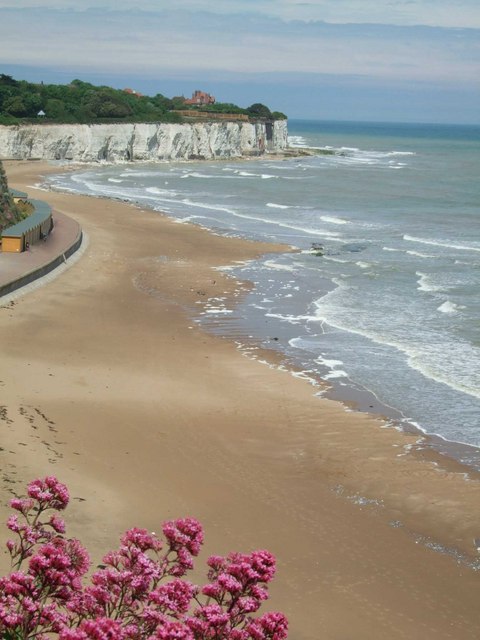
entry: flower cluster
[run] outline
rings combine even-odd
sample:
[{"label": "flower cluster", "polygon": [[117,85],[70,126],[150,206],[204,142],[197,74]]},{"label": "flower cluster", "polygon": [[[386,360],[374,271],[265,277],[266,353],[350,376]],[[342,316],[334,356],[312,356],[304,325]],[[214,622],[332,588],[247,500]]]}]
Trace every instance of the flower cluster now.
[{"label": "flower cluster", "polygon": [[153,533],[137,528],[127,531],[121,538],[119,548],[106,554],[99,569],[86,580],[90,565],[88,553],[78,540],[67,538],[65,523],[55,512],[65,509],[69,501],[68,489],[53,476],[29,483],[26,498],[12,500],[11,505],[17,513],[8,518],[7,526],[17,537],[6,542],[14,571],[0,580],[0,636],[17,640],[57,638],[61,640],[282,640],[287,637],[287,621],[282,614],[274,612],[253,616],[268,597],[268,584],[275,575],[275,558],[267,551],[256,551],[249,554],[231,553],[227,557],[213,556],[208,559],[208,582],[200,588],[184,578],[193,567],[193,559],[199,554],[203,540],[203,531],[199,522],[191,517],[163,523],[163,540]]}]

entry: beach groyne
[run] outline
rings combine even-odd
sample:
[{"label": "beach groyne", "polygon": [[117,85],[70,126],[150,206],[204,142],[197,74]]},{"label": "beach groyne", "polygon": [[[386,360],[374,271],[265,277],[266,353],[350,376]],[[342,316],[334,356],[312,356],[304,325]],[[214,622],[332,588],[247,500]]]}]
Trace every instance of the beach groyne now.
[{"label": "beach groyne", "polygon": [[262,155],[267,152],[280,152],[287,147],[287,120],[257,122],[227,121],[183,123],[182,124],[152,123],[104,124],[39,124],[12,126],[0,126],[0,157],[7,159],[25,159],[66,160],[78,162],[96,162],[100,161],[115,162],[230,158]]}]

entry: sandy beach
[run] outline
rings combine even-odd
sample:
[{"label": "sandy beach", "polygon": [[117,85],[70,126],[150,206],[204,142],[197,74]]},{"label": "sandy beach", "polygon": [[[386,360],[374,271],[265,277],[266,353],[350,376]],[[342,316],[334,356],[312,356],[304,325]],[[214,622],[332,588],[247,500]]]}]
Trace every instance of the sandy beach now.
[{"label": "sandy beach", "polygon": [[[342,404],[315,396],[315,388],[290,373],[246,357],[230,341],[204,333],[191,319],[211,296],[226,296],[233,304],[250,285],[236,281],[213,268],[287,248],[216,236],[192,225],[178,224],[154,212],[115,201],[41,191],[33,187],[47,171],[58,170],[41,163],[4,162],[10,186],[25,191],[80,223],[90,242],[82,258],[60,277],[10,304],[0,304],[2,355],[0,363],[2,491],[0,517],[5,521],[8,499],[34,477],[53,474],[68,485],[74,498],[67,514],[71,534],[83,539],[97,562],[125,529],[134,525],[157,531],[163,519],[192,515],[204,524],[206,543],[198,567],[208,554],[267,548],[277,555],[278,569],[268,606],[289,616],[291,640],[462,639],[479,638],[478,573],[471,568],[477,558],[472,539],[480,534],[480,476],[418,445],[418,436],[400,433],[375,416],[348,410]],[[278,356],[264,354],[273,364]]]}]

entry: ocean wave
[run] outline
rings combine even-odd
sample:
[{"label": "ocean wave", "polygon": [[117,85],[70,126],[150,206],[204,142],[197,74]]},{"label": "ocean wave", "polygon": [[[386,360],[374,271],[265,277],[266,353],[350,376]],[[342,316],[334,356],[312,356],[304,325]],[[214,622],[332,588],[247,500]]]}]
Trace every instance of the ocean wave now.
[{"label": "ocean wave", "polygon": [[230,176],[218,176],[206,174],[201,174],[203,173],[192,171],[194,172],[188,172],[182,173],[184,174],[180,176],[182,179],[189,178],[211,179],[212,178],[223,177],[223,178],[228,177]]},{"label": "ocean wave", "polygon": [[287,205],[278,204],[269,202],[265,204],[267,205],[266,206],[270,208],[285,209],[290,209],[291,207]]},{"label": "ocean wave", "polygon": [[206,219],[204,216],[192,215],[181,218],[174,218],[173,221],[174,222],[178,224],[184,224],[194,221],[192,220]]},{"label": "ocean wave", "polygon": [[[343,264],[350,264],[350,261],[338,258],[331,256],[325,255],[321,258],[325,261],[333,262]],[[310,251],[307,252],[310,253]]]},{"label": "ocean wave", "polygon": [[327,359],[321,356],[317,358],[317,362],[321,365],[322,365],[331,369],[333,369],[344,364],[343,361],[334,359]]},{"label": "ocean wave", "polygon": [[223,314],[221,315],[228,314],[232,314],[233,310],[228,309],[224,308],[218,308],[210,307],[212,308],[207,308],[204,313],[205,314],[219,314],[217,315]]},{"label": "ocean wave", "polygon": [[155,170],[148,171],[144,171],[131,169],[127,169],[122,173],[120,175],[121,178],[133,178],[144,177],[148,178],[153,177],[170,177],[172,173],[172,170],[166,171],[153,171]]},{"label": "ocean wave", "polygon": [[289,135],[288,138],[288,146],[291,147],[307,147],[306,137],[300,136]]},{"label": "ocean wave", "polygon": [[272,174],[261,174],[249,172],[244,170],[242,171],[239,170],[234,172],[240,176],[245,177],[252,177],[264,179],[277,179],[280,177]]},{"label": "ocean wave", "polygon": [[273,260],[267,260],[263,263],[263,267],[270,269],[281,271],[296,273],[298,271],[297,270],[294,266],[285,264],[278,263]]},{"label": "ocean wave", "polygon": [[[424,327],[420,327],[417,335],[409,331],[402,335],[394,330],[390,330],[387,323],[379,324],[367,317],[352,313],[335,297],[339,288],[316,301],[315,321],[310,321],[364,337],[375,343],[392,348],[405,355],[405,363],[412,369],[420,373],[426,378],[438,383],[444,384],[454,390],[476,398],[480,398],[480,372],[467,364],[480,358],[480,349],[457,337],[453,338],[432,329],[428,330]],[[342,283],[338,283],[343,291],[346,289]]]},{"label": "ocean wave", "polygon": [[348,375],[345,371],[341,370],[334,370],[327,374],[322,376],[322,380],[327,380],[339,378],[343,378],[348,377]]},{"label": "ocean wave", "polygon": [[290,323],[296,325],[306,321],[315,321],[318,319],[314,316],[310,315],[301,315],[303,314],[297,315],[290,314],[272,313],[268,313],[264,315],[267,317],[273,318]]},{"label": "ocean wave", "polygon": [[474,246],[444,241],[439,241],[416,237],[406,234],[403,237],[404,240],[411,242],[423,244],[445,248],[449,248],[454,249],[465,251],[480,252],[480,246]]},{"label": "ocean wave", "polygon": [[437,292],[441,291],[445,288],[440,285],[433,282],[432,278],[434,277],[429,274],[427,274],[420,272],[416,272],[416,274],[419,278],[417,281],[418,286],[417,287],[418,291],[431,292]]},{"label": "ocean wave", "polygon": [[466,308],[462,305],[458,305],[448,300],[447,300],[437,308],[437,310],[443,313],[448,314],[455,314],[459,312],[459,310]]},{"label": "ocean wave", "polygon": [[433,258],[437,257],[435,256],[430,254],[426,254],[419,252],[411,250],[407,250],[405,253],[409,255],[426,259]]},{"label": "ocean wave", "polygon": [[300,231],[311,236],[318,237],[327,237],[333,241],[341,241],[341,234],[337,232],[331,232],[320,229],[313,229],[294,225],[279,221],[241,213],[232,209],[220,205],[195,202],[185,198],[180,201],[181,203],[191,207],[196,207],[208,210],[224,212],[238,218],[262,223],[295,231]]},{"label": "ocean wave", "polygon": [[351,224],[351,222],[347,220],[334,216],[328,215],[323,215],[319,217],[322,221],[334,224],[340,225]]},{"label": "ocean wave", "polygon": [[167,189],[163,189],[156,187],[149,187],[145,189],[146,192],[153,195],[164,196],[174,197],[178,195],[179,194],[175,192]]}]

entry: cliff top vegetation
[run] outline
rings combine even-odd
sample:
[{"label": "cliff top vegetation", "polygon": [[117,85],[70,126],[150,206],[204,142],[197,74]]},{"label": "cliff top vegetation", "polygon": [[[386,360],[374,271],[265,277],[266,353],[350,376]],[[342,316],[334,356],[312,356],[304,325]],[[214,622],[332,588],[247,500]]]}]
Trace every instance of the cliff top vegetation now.
[{"label": "cliff top vegetation", "polygon": [[[120,90],[105,86],[98,86],[76,79],[67,85],[37,84],[15,79],[5,74],[0,74],[0,124],[11,125],[34,122],[57,123],[145,122],[182,122],[182,116],[175,110],[197,109],[195,105],[185,105],[183,98],[168,98],[159,93],[154,96],[144,96],[129,90]],[[201,110],[216,113],[244,114],[253,119],[285,119],[285,115],[279,112],[271,112],[269,108],[259,103],[254,104],[245,109],[229,103],[216,103],[211,105],[201,105]]]},{"label": "cliff top vegetation", "polygon": [[8,188],[7,180],[4,168],[2,163],[0,160],[0,233],[4,229],[12,226],[24,218],[24,214],[22,212],[15,204]]}]

